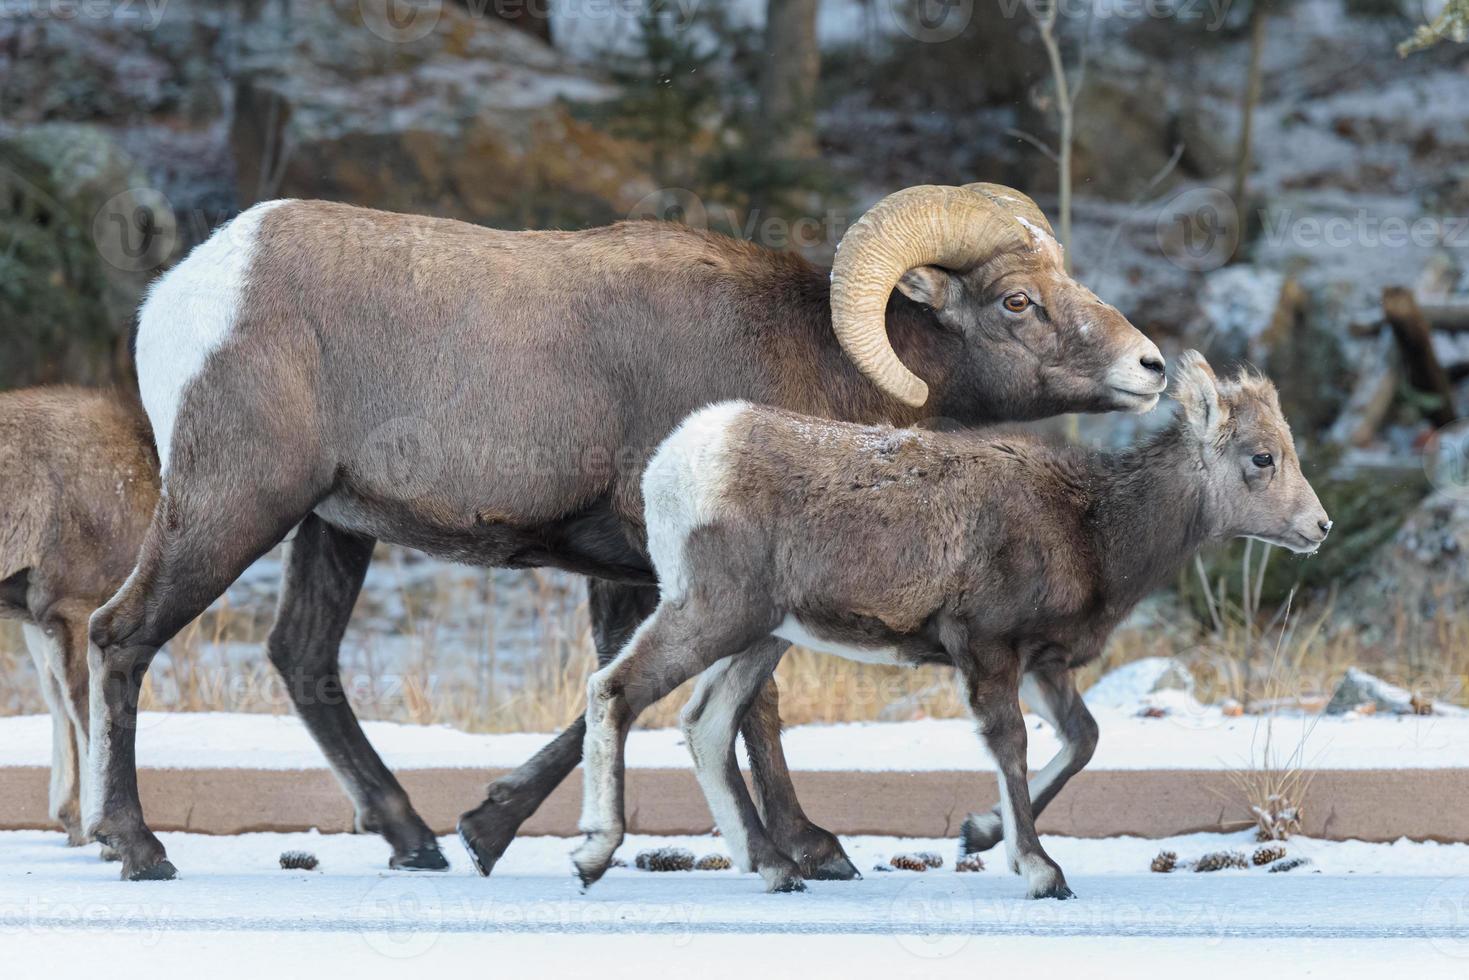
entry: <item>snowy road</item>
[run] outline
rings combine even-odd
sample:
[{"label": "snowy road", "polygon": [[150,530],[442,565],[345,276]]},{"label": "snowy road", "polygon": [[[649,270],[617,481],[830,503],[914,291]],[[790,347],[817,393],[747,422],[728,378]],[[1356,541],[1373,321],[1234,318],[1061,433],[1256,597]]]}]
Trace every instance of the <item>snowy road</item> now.
[{"label": "snowy road", "polygon": [[[947,867],[926,873],[868,871],[860,883],[812,882],[806,895],[766,896],[757,877],[728,871],[657,874],[619,868],[584,895],[569,873],[569,840],[527,837],[515,843],[492,879],[476,878],[454,839],[441,842],[456,868],[443,876],[382,871],[387,851],[375,838],[346,835],[260,834],[223,838],[168,833],[162,837],[183,875],[172,883],[124,883],[89,850],[63,848],[54,833],[0,833],[0,930],[63,930],[117,928],[139,932],[242,930],[392,933],[402,938],[468,932],[581,933],[632,932],[685,936],[728,932],[1220,938],[1417,938],[1469,951],[1469,846],[1399,843],[1390,845],[1296,840],[1290,853],[1313,858],[1312,866],[1285,874],[1250,871],[1147,873],[1148,860],[1164,845],[1185,859],[1223,848],[1251,849],[1248,835],[1195,835],[1166,841],[1046,839],[1047,848],[1063,867],[1080,901],[1026,902],[1020,879],[998,872],[998,853],[982,874],[957,874]],[[951,858],[952,842],[859,837],[846,841],[859,867],[868,869],[899,851],[929,849]],[[699,854],[723,850],[715,838],[631,838],[620,853],[629,859],[649,844],[677,843]],[[321,858],[320,870],[287,872],[276,867],[281,850],[307,849]]]}]

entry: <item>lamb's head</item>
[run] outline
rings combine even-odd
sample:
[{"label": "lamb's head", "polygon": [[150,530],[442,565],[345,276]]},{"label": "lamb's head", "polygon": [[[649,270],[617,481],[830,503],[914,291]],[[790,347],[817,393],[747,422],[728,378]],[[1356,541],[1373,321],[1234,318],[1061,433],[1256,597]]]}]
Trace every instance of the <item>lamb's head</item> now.
[{"label": "lamb's head", "polygon": [[1069,412],[1146,411],[1154,407],[1165,386],[1164,361],[1157,347],[1121,314],[1067,274],[1061,249],[1040,209],[1027,196],[998,184],[972,184],[961,187],[921,186],[898,191],[877,204],[844,235],[832,272],[831,298],[834,328],[846,352],[861,370],[885,392],[911,406],[924,406],[929,387],[900,361],[887,336],[884,312],[893,289],[933,309],[940,326],[959,340],[960,363],[950,365],[943,401],[932,409],[962,416],[966,402],[988,390],[1003,400],[1007,419],[1037,418]]},{"label": "lamb's head", "polygon": [[1200,354],[1188,350],[1177,359],[1171,392],[1180,405],[1184,435],[1197,444],[1206,491],[1205,504],[1212,533],[1222,537],[1250,536],[1301,553],[1316,552],[1333,525],[1303,472],[1275,388],[1266,378],[1246,371],[1221,382]]}]

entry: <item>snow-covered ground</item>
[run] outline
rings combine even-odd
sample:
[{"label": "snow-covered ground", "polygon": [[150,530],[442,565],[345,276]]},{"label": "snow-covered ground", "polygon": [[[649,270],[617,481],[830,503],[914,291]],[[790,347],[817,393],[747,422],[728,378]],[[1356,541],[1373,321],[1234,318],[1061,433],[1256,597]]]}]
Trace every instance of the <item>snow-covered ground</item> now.
[{"label": "snow-covered ground", "polygon": [[[1469,969],[1469,845],[1292,841],[1286,847],[1313,863],[1283,875],[1254,870],[1150,874],[1147,863],[1161,847],[1187,858],[1223,848],[1251,849],[1248,835],[1194,835],[1161,841],[1044,839],[1080,898],[1069,903],[1025,901],[1020,879],[1002,872],[998,853],[983,873],[954,873],[951,841],[855,837],[845,843],[864,870],[900,851],[937,850],[946,866],[926,873],[869,871],[861,882],[813,883],[805,895],[765,895],[759,877],[730,871],[653,874],[624,867],[584,894],[569,874],[572,840],[524,837],[513,844],[493,877],[480,880],[463,860],[442,876],[386,872],[379,840],[348,835],[263,834],[226,838],[164,833],[163,840],[186,873],[174,883],[125,883],[89,849],[68,849],[55,832],[0,833],[0,921],[6,976],[33,977],[96,964],[110,976],[165,975],[209,961],[212,976],[308,975],[307,964],[326,963],[349,975],[433,976],[432,966],[531,967],[546,976],[596,969],[598,975],[662,976],[696,967],[702,976],[748,976],[752,969],[815,970],[840,962],[843,974],[930,977],[1008,964],[1069,963],[1087,977],[1189,970],[1193,975],[1222,976],[1269,966],[1272,975],[1357,976],[1384,972],[1460,977]],[[641,848],[672,843],[700,854],[723,851],[720,839],[706,838],[630,838],[620,853],[629,859]],[[280,871],[277,856],[286,849],[308,849],[322,860],[316,872]]]},{"label": "snow-covered ground", "polygon": [[[1469,716],[1357,716],[1283,715],[1270,720],[1254,716],[1226,717],[1216,708],[1200,707],[1159,718],[1138,717],[1135,709],[1095,706],[1103,738],[1089,769],[1236,769],[1269,762],[1321,769],[1469,768]],[[146,713],[140,716],[137,757],[142,767],[308,769],[325,766],[322,755],[297,717],[250,714]],[[942,771],[992,768],[971,720],[949,720],[797,726],[785,730],[782,740],[792,768],[800,770]],[[514,768],[542,748],[551,735],[538,733],[470,734],[447,727],[365,722],[366,734],[391,768]],[[51,726],[47,715],[0,718],[0,766],[49,766]],[[686,768],[689,754],[677,729],[633,731],[628,740],[628,765],[647,768]],[[1032,717],[1029,745],[1031,767],[1042,766],[1060,748],[1051,727]]]}]

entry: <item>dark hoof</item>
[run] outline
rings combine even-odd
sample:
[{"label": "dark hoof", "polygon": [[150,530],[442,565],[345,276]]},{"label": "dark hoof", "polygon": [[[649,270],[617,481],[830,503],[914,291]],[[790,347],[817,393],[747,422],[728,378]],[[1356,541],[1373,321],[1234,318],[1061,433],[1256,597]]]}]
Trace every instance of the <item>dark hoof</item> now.
[{"label": "dark hoof", "polygon": [[1044,899],[1067,900],[1077,898],[1063,880],[1052,887],[1030,895],[1031,899]]},{"label": "dark hoof", "polygon": [[960,838],[961,852],[960,856],[988,851],[1000,843],[1003,835],[1002,825],[994,814],[969,814],[962,824]]},{"label": "dark hoof", "polygon": [[802,831],[774,841],[778,850],[794,859],[803,879],[824,881],[845,880],[861,880],[861,874],[845,853],[838,840],[834,835],[818,827],[808,825]]},{"label": "dark hoof", "polygon": [[123,874],[124,880],[135,881],[160,881],[173,880],[177,875],[176,868],[166,858],[156,863],[146,867],[129,870],[125,864]]},{"label": "dark hoof", "polygon": [[482,876],[489,876],[513,839],[521,821],[508,814],[493,802],[487,800],[483,805],[461,816],[458,825],[459,836],[477,872]]},{"label": "dark hoof", "polygon": [[807,887],[802,877],[794,869],[790,869],[762,875],[767,878],[767,892],[773,894],[798,893],[807,891]]},{"label": "dark hoof", "polygon": [[401,856],[396,854],[390,859],[389,868],[397,870],[420,871],[443,871],[449,869],[449,863],[435,843],[429,842]]}]

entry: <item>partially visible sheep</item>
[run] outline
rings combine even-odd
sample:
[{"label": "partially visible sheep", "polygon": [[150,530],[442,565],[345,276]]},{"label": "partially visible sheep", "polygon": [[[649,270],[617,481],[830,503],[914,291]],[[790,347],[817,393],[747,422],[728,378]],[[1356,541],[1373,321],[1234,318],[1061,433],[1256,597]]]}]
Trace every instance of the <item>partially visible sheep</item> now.
[{"label": "partially visible sheep", "polygon": [[[1301,553],[1316,551],[1332,525],[1302,471],[1275,390],[1265,379],[1246,374],[1220,383],[1201,356],[1187,352],[1172,386],[1181,408],[1170,426],[1141,446],[1113,453],[1055,447],[993,433],[947,434],[823,421],[736,401],[697,411],[659,447],[644,476],[649,548],[662,591],[659,607],[613,661],[589,679],[582,826],[588,837],[573,857],[584,884],[596,882],[623,836],[623,747],[637,713],[689,678],[704,673],[683,717],[688,744],[712,812],[737,863],[760,872],[774,892],[803,888],[797,867],[766,835],[737,768],[732,744],[740,713],[775,666],[758,641],[770,635],[851,659],[905,665],[948,663],[958,668],[987,746],[999,767],[1000,807],[966,821],[966,838],[980,850],[1004,838],[1011,868],[1027,877],[1030,897],[1071,898],[1061,868],[1041,849],[1033,817],[1092,756],[1098,729],[1077,693],[1072,672],[1099,655],[1111,631],[1145,595],[1171,579],[1205,540],[1250,535]],[[1063,745],[1056,758],[1028,782],[1020,694],[1055,727]]]},{"label": "partially visible sheep", "polygon": [[159,495],[159,468],[150,430],[139,406],[115,392],[53,386],[0,394],[0,618],[18,619],[40,675],[40,686],[53,719],[53,754],[49,814],[62,825],[74,846],[88,842],[82,831],[80,763],[87,757],[88,705],[88,624],[91,613],[118,590],[131,571]]}]

